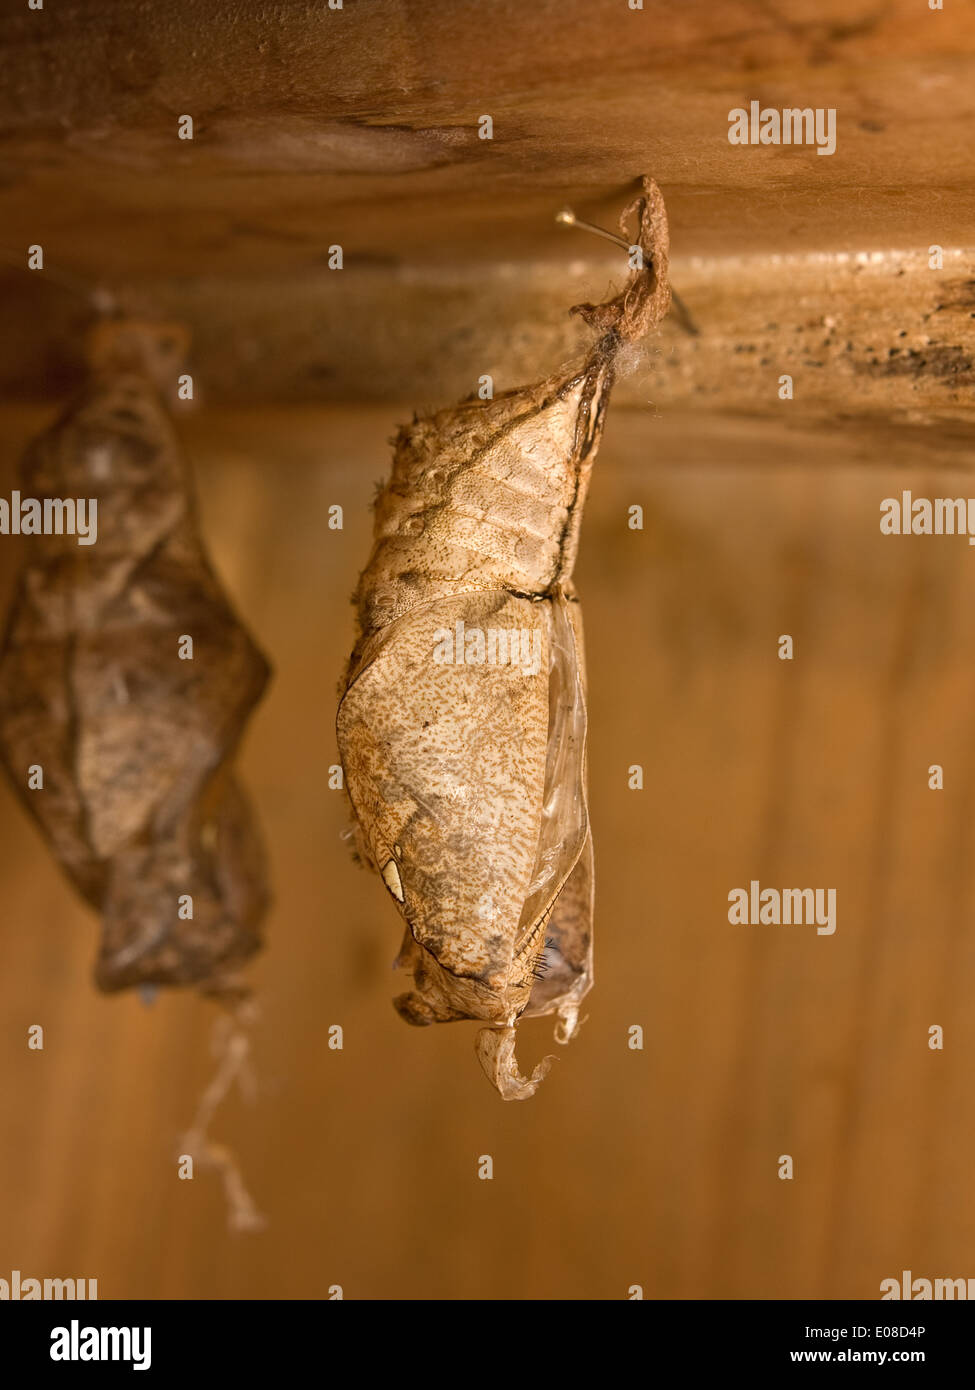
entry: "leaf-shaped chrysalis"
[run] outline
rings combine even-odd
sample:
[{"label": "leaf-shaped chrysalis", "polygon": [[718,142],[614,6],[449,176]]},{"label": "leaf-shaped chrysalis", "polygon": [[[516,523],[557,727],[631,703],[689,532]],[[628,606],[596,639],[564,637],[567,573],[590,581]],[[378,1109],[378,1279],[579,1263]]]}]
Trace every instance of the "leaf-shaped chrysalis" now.
[{"label": "leaf-shaped chrysalis", "polygon": [[[210,565],[200,536],[191,480],[161,396],[174,388],[187,337],[181,327],[123,319],[98,323],[90,340],[90,375],[78,398],[29,448],[22,467],[22,492],[42,505],[80,497],[95,505],[97,532],[89,545],[62,531],[31,536],[0,652],[0,753],[16,789],[75,886],[102,915],[103,932],[95,979],[106,992],[138,985],[198,983],[211,993],[231,989],[229,972],[258,948],[267,892],[260,838],[252,810],[231,768],[249,713],[261,696],[270,672],[266,661],[232,610]],[[43,787],[28,786],[29,766],[43,769]]]},{"label": "leaf-shaped chrysalis", "polygon": [[397,435],[391,478],[376,503],[375,544],[356,596],[359,631],[338,713],[338,740],[362,858],[378,872],[407,925],[399,962],[413,972],[414,988],[394,1001],[402,1017],[414,1025],[474,1018],[490,1025],[477,1034],[477,1052],[486,1073],[505,1099],[528,1098],[548,1068],[547,1058],[524,1078],[514,1058],[515,1024],[521,1016],[556,1014],[556,1040],[567,1043],[577,1030],[580,1003],[592,984],[592,844],[587,807],[585,674],[580,606],[571,582],[584,503],[619,353],[661,319],[669,306],[667,226],[662,197],[654,182],[644,179],[641,196],[622,214],[621,229],[639,212],[635,265],[624,291],[603,304],[576,306],[598,336],[581,365],[525,388],[418,418]]}]

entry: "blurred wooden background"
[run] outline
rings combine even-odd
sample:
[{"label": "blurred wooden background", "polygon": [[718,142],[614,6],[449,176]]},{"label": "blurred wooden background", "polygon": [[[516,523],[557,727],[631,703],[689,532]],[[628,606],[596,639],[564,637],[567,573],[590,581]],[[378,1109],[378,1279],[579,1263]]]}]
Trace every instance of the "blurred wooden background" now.
[{"label": "blurred wooden background", "polygon": [[[624,1298],[634,1282],[650,1297],[878,1297],[881,1279],[901,1273],[968,1277],[975,1230],[969,1163],[975,1137],[972,901],[975,668],[971,626],[975,573],[964,538],[882,538],[878,502],[905,487],[927,495],[968,494],[972,481],[953,444],[913,439],[760,420],[612,411],[587,513],[579,575],[590,649],[592,802],[598,868],[597,969],[588,1022],[530,1103],[503,1104],[478,1071],[468,1024],[409,1030],[390,1007],[400,924],[380,886],[348,858],[342,795],[328,791],[336,687],[353,633],[348,597],[367,547],[372,483],[386,468],[388,436],[408,408],[203,411],[180,425],[200,478],[205,527],[221,574],[277,668],[272,690],[253,721],[242,763],[271,847],[276,899],[266,951],[252,973],[263,1012],[255,1043],[259,1098],[220,1111],[214,1132],[234,1145],[270,1225],[260,1236],[229,1236],[215,1178],[176,1179],[177,1140],[209,1075],[210,1007],[191,995],[102,999],[89,983],[98,924],[74,899],[5,785],[1,788],[4,1124],[0,1141],[0,1271],[98,1278],[102,1297],[322,1297],[337,1282],[349,1298]],[[731,927],[726,894],[754,878],[769,886],[836,886],[839,924],[832,938],[807,927]],[[14,457],[45,412],[3,410],[4,491]],[[523,1025],[523,1064],[555,1049],[542,1020]],[[345,506],[345,531],[321,529],[331,503]],[[627,768],[638,761],[647,771],[644,792],[627,790]],[[27,1051],[27,1027],[45,1025],[45,1051]],[[777,659],[779,633],[795,635],[795,661]],[[927,766],[944,764],[945,790],[927,789]],[[344,1026],[344,1051],[326,1048],[329,1024]],[[645,506],[644,532],[626,528],[632,503]],[[927,1049],[927,1028],[944,1026],[945,1051]],[[492,1154],[495,1180],[477,1180],[477,1159]],[[795,1180],[777,1178],[781,1153],[794,1155]],[[645,1028],[643,1052],[626,1047],[632,1023]],[[8,574],[19,541],[0,547]]]}]

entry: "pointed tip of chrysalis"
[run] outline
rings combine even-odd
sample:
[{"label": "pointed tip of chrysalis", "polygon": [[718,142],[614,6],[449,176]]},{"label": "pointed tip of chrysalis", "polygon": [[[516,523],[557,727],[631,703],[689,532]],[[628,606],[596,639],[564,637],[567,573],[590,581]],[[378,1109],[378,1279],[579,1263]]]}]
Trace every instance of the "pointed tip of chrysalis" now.
[{"label": "pointed tip of chrysalis", "polygon": [[641,181],[641,192],[623,211],[620,217],[620,230],[623,235],[633,237],[629,221],[636,214],[635,238],[629,242],[631,270],[628,282],[617,295],[599,304],[580,304],[573,306],[571,312],[580,314],[601,336],[593,351],[604,356],[614,355],[625,345],[637,341],[664,318],[670,306],[671,295],[669,281],[669,232],[663,196],[654,180],[645,175]]},{"label": "pointed tip of chrysalis", "polygon": [[524,1100],[532,1097],[549,1070],[554,1057],[548,1056],[536,1065],[530,1077],[526,1077],[520,1072],[515,1055],[516,1029],[511,1027],[490,1027],[480,1030],[475,1041],[475,1049],[484,1072],[504,1100]]}]

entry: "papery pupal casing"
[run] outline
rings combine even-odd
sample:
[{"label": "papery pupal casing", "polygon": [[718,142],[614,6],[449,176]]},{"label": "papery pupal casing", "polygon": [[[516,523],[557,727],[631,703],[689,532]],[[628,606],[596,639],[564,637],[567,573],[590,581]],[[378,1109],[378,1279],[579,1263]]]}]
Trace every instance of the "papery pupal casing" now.
[{"label": "papery pupal casing", "polygon": [[[337,733],[361,856],[379,873],[407,923],[400,963],[413,971],[415,989],[395,1000],[401,1016],[416,1024],[471,1018],[493,1025],[478,1034],[477,1051],[489,1078],[507,1100],[532,1095],[549,1062],[525,1079],[514,1062],[514,1024],[521,1014],[557,1014],[556,1039],[566,1043],[576,1030],[580,1001],[591,985],[592,849],[586,798],[586,702],[581,617],[571,582],[583,509],[618,352],[660,319],[668,306],[666,221],[660,191],[645,179],[642,196],[622,217],[640,207],[639,245],[645,260],[619,296],[602,305],[577,307],[601,335],[581,367],[491,400],[466,402],[404,427],[396,440],[392,476],[376,504],[375,545],[356,594],[359,631],[338,713]],[[519,661],[506,660],[517,632]]]},{"label": "papery pupal casing", "polygon": [[[22,466],[22,493],[37,498],[80,497],[97,499],[97,540],[81,547],[73,535],[32,535],[0,651],[0,751],[14,787],[80,893],[102,913],[104,927],[95,980],[106,991],[137,984],[197,983],[218,991],[232,968],[258,949],[267,893],[262,846],[252,812],[230,766],[244,727],[268,680],[269,666],[227,602],[200,540],[191,481],[159,390],[173,387],[186,341],[181,327],[123,320],[98,324],[91,339],[91,375],[79,398],[29,449]],[[27,769],[42,766],[43,788],[28,790]],[[193,638],[193,658],[179,659],[182,637]],[[192,896],[192,917],[177,911],[182,896]]]}]

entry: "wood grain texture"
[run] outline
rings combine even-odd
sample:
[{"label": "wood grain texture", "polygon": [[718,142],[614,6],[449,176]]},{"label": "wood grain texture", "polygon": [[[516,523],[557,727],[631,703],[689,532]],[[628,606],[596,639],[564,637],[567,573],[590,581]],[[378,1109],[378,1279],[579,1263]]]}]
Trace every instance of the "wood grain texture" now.
[{"label": "wood grain texture", "polygon": [[[647,0],[638,12],[621,0],[493,0],[347,0],[341,12],[311,1],[175,0],[163,6],[66,0],[39,13],[9,7],[0,24],[0,256],[9,321],[0,353],[0,381],[10,392],[58,396],[77,375],[74,323],[95,286],[111,291],[129,310],[166,309],[193,325],[200,374],[213,399],[412,400],[448,401],[487,371],[517,386],[578,343],[564,323],[566,272],[581,258],[584,294],[600,297],[617,270],[580,234],[555,227],[554,214],[568,202],[598,222],[612,219],[644,170],[661,183],[671,221],[676,283],[703,325],[700,340],[665,339],[666,373],[634,381],[631,403],[693,401],[726,410],[742,399],[759,408],[775,375],[800,370],[807,398],[831,413],[890,408],[905,381],[918,409],[957,408],[970,396],[973,370],[972,227],[975,223],[975,2],[955,0],[932,12],[922,0]],[[823,158],[810,146],[728,144],[728,112],[754,100],[765,106],[836,109],[837,152]],[[930,274],[924,261],[932,243],[949,252],[944,273]],[[25,275],[26,247],[44,245],[45,271]],[[179,116],[193,116],[194,140],[178,139]],[[327,270],[331,246],[344,247],[343,271]],[[480,115],[493,117],[493,139],[478,139]],[[881,256],[870,269],[831,257]],[[48,285],[44,321],[38,313],[39,280]]]},{"label": "wood grain texture", "polygon": [[[472,265],[462,272],[429,271],[322,273],[295,282],[259,277],[244,282],[156,280],[120,288],[118,302],[134,313],[149,306],[194,325],[193,367],[198,391],[209,403],[412,401],[425,412],[479,391],[482,374],[491,375],[496,394],[581,361],[594,336],[568,309],[571,303],[602,296],[626,274],[626,258],[577,258],[590,239],[566,230],[560,260],[522,265]],[[683,332],[674,313],[623,356],[613,402],[641,406],[781,414],[780,376],[792,376],[794,409],[834,421],[865,413],[910,422],[970,418],[975,392],[975,247],[947,249],[941,269],[931,269],[926,244],[905,253],[677,259],[672,276],[700,331],[695,337]],[[0,382],[9,393],[36,399],[60,395],[83,373],[79,330],[92,314],[59,287],[12,271],[0,276],[16,331],[0,347]],[[541,224],[525,224],[526,245],[536,238]]]},{"label": "wood grain texture", "polygon": [[[928,229],[934,211],[948,245],[969,235],[975,209],[975,113],[969,100],[975,59],[975,6],[954,0],[939,13],[911,0],[701,0],[646,0],[640,12],[620,0],[496,0],[487,11],[480,0],[347,0],[342,12],[318,3],[265,4],[255,0],[175,0],[166,7],[66,0],[53,12],[8,11],[0,31],[0,54],[8,78],[0,98],[5,242],[35,240],[38,205],[49,205],[51,252],[87,274],[244,274],[275,264],[298,272],[324,265],[329,241],[347,244],[358,258],[383,263],[523,257],[525,222],[545,223],[554,202],[597,196],[610,213],[625,182],[650,169],[666,192],[676,248],[692,253],[875,248]],[[820,159],[811,148],[730,146],[727,112],[753,99],[769,106],[836,107],[839,121],[837,155]],[[177,118],[194,116],[194,141],[177,140]],[[478,118],[493,116],[494,139],[478,139]]]},{"label": "wood grain texture", "polygon": [[[611,413],[592,484],[576,577],[588,614],[591,809],[598,847],[595,987],[572,1061],[556,1067],[530,1106],[505,1107],[471,1068],[472,1026],[406,1032],[391,1006],[399,925],[381,888],[348,859],[343,798],[324,789],[335,754],[329,714],[354,627],[348,600],[369,535],[372,483],[386,468],[388,438],[404,409],[203,411],[179,425],[199,477],[204,529],[220,575],[279,674],[245,741],[241,765],[266,825],[276,886],[268,949],[253,971],[264,1013],[255,1046],[261,1092],[253,1106],[232,1103],[215,1128],[236,1147],[270,1226],[262,1236],[229,1237],[217,1183],[176,1180],[176,1140],[208,1075],[208,1007],[188,994],[167,994],[150,1010],[133,998],[101,999],[89,983],[98,925],[68,890],[7,788],[1,790],[4,1126],[0,1138],[0,1271],[97,1277],[102,1297],[320,1297],[339,1282],[348,1297],[622,1298],[634,1282],[650,1297],[878,1297],[880,1280],[907,1268],[931,1276],[969,1276],[975,1229],[969,1159],[975,1139],[972,903],[975,661],[969,619],[975,594],[971,549],[959,538],[883,538],[878,501],[902,488],[952,496],[970,491],[971,463],[952,431],[891,431],[634,411]],[[832,938],[804,928],[730,926],[726,894],[754,877],[769,885],[836,886],[839,924]],[[10,491],[14,455],[45,417],[9,406],[2,411],[3,486]],[[333,501],[345,505],[346,530],[327,533],[320,522]],[[526,1047],[546,1047],[548,1023],[525,1023]],[[796,635],[796,660],[776,659],[779,633]],[[927,790],[929,763],[945,764],[945,791]],[[627,767],[643,763],[647,789],[627,791]],[[26,1028],[45,1025],[45,1051],[27,1051]],[[627,506],[645,506],[645,531],[627,530]],[[494,1155],[495,1180],[476,1180],[477,1156]],[[929,1024],[945,1026],[945,1051],[927,1050]],[[344,1025],[345,1050],[327,1050],[328,1024]],[[795,1156],[795,1181],[776,1178],[779,1154]],[[645,1028],[645,1051],[627,1050],[628,1025]],[[10,538],[0,544],[5,576],[16,559]]]}]

